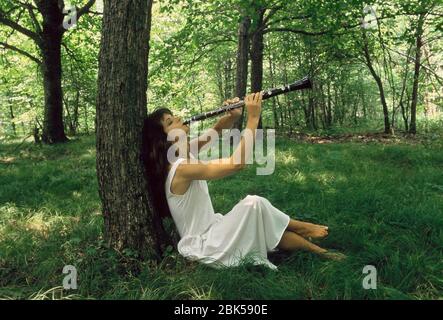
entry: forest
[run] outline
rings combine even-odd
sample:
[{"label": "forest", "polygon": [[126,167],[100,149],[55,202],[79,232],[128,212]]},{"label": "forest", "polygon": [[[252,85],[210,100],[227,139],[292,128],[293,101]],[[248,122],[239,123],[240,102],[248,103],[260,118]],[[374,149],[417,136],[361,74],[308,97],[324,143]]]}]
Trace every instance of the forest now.
[{"label": "forest", "polygon": [[[228,299],[442,299],[443,293],[443,0],[349,0],[333,1],[317,0],[163,0],[0,0],[0,299],[181,299],[185,300]],[[217,271],[180,256],[172,243],[178,239],[170,220],[164,233],[154,212],[151,195],[142,189],[148,182],[139,163],[143,118],[157,108],[167,108],[183,119],[218,108],[228,99],[290,84],[307,76],[313,87],[280,95],[264,102],[258,128],[275,130],[275,172],[269,176],[255,176],[256,163],[230,178],[208,181],[215,212],[226,213],[248,193],[264,196],[293,218],[328,223],[331,234],[321,242],[348,255],[344,262],[326,261],[305,252],[269,255],[280,271],[275,272],[247,264]],[[78,287],[69,290],[63,287],[64,266],[74,266],[78,274]],[[377,269],[377,290],[363,288],[364,267],[370,265]],[[217,116],[191,125],[202,131],[217,124]],[[233,126],[241,130],[246,126],[246,110]]]}]

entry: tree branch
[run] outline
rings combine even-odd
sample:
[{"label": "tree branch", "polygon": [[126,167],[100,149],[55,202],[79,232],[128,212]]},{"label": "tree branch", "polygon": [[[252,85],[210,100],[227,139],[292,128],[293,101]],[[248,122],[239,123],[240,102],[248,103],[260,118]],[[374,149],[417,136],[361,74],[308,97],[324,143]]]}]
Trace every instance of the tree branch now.
[{"label": "tree branch", "polygon": [[269,14],[264,18],[263,23],[264,25],[268,25],[267,24],[271,17],[276,14],[278,11],[279,10],[283,8],[283,5],[279,5],[281,6],[278,6],[271,8]]},{"label": "tree branch", "polygon": [[70,49],[69,50],[68,46],[63,42],[60,44],[65,48],[66,52],[71,59],[72,60],[73,60],[78,64],[77,67],[83,72],[85,72],[85,70],[82,65],[81,61],[77,58],[74,52]]},{"label": "tree branch", "polygon": [[80,18],[80,17],[89,12],[91,8],[95,3],[96,0],[90,0],[81,8],[77,8],[77,22]]},{"label": "tree branch", "polygon": [[[420,66],[424,69],[431,73],[431,74],[435,76],[436,79],[439,83],[441,86],[443,83],[441,82],[443,79],[441,76],[440,76],[433,70],[427,66],[420,62],[419,61]],[[402,52],[387,47],[387,49],[400,55],[408,59],[407,62],[410,60],[411,61],[415,63],[416,62],[416,58]]]},{"label": "tree branch", "polygon": [[[343,24],[337,28],[331,28],[326,30],[316,31],[308,31],[299,29],[289,28],[291,27],[285,28],[268,28],[264,30],[264,34],[271,32],[289,32],[311,36],[317,36],[329,34],[332,35],[342,35],[347,33],[338,30],[342,29],[347,30],[362,26],[362,21],[359,22],[354,24]],[[369,23],[375,21],[379,21],[392,18],[395,18],[399,16],[405,16],[422,14],[428,12],[424,11],[426,12],[397,13],[381,17],[377,17],[372,20],[365,22]]]},{"label": "tree branch", "polygon": [[103,13],[95,11],[89,10],[87,13],[94,15],[101,16],[103,15]]},{"label": "tree branch", "polygon": [[12,45],[10,45],[4,42],[0,42],[0,46],[1,46],[5,49],[9,49],[21,54],[27,57],[38,64],[39,65],[42,63],[41,60],[40,60],[27,52],[19,48]]},{"label": "tree branch", "polygon": [[271,32],[289,32],[299,34],[307,35],[312,36],[316,36],[323,35],[327,34],[331,32],[331,30],[327,30],[315,32],[312,32],[304,30],[299,29],[287,28],[269,28],[264,30],[264,34]]},{"label": "tree branch", "polygon": [[38,34],[22,26],[16,22],[13,21],[6,17],[5,13],[1,8],[0,11],[0,24],[6,25],[28,37],[35,41],[38,45],[40,42],[40,38]]},{"label": "tree branch", "polygon": [[42,31],[42,29],[40,25],[34,12],[34,10],[38,10],[36,7],[31,4],[27,3],[24,3],[20,2],[21,5],[26,8],[32,20],[37,33],[41,33]]},{"label": "tree branch", "polygon": [[302,15],[298,16],[285,17],[275,20],[268,20],[266,24],[267,28],[268,27],[273,24],[278,24],[284,22],[298,20],[303,20],[308,19],[312,17],[311,15]]},{"label": "tree branch", "polygon": [[28,7],[35,10],[38,10],[38,8],[30,3],[26,2],[18,1],[17,2],[23,7],[29,8]]}]

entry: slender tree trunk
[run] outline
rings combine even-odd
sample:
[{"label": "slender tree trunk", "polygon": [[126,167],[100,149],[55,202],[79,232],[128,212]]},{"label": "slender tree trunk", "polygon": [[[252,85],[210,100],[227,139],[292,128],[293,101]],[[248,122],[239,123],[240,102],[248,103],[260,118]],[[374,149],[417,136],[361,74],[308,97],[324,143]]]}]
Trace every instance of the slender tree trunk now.
[{"label": "slender tree trunk", "polygon": [[78,127],[79,109],[79,105],[80,91],[77,89],[74,102],[73,101],[72,108],[72,113],[71,115],[70,107],[66,99],[65,98],[63,99],[66,112],[66,115],[64,123],[65,123],[65,128],[67,124],[67,127],[69,135],[75,136],[77,133]]},{"label": "slender tree trunk", "polygon": [[224,64],[224,68],[225,88],[224,87],[225,94],[225,98],[227,99],[232,98],[234,93],[232,89],[233,89],[232,78],[232,57],[228,55],[227,54]]},{"label": "slender tree trunk", "polygon": [[113,247],[120,250],[127,248],[134,250],[143,258],[159,257],[162,253],[161,238],[157,231],[158,225],[152,215],[153,210],[147,194],[147,182],[144,177],[143,166],[140,159],[140,153],[143,121],[146,115],[146,102],[149,38],[152,1],[138,0],[105,0],[100,56],[99,61],[97,112],[97,173],[99,185],[99,192],[103,207],[105,230],[104,234],[107,242]]},{"label": "slender tree trunk", "polygon": [[309,107],[309,112],[310,116],[311,126],[314,130],[317,130],[316,117],[314,98],[313,95],[309,93],[308,101]]},{"label": "slender tree trunk", "polygon": [[320,117],[322,124],[322,128],[325,129],[327,128],[327,118],[326,103],[326,99],[323,85],[321,83],[319,86],[319,91],[321,98],[321,109],[322,113],[321,113]]},{"label": "slender tree trunk", "polygon": [[[237,97],[244,97],[246,94],[247,83],[248,73],[248,66],[249,56],[248,58],[250,43],[249,30],[251,22],[249,17],[244,17],[239,26],[238,37],[237,57],[236,76],[236,84],[235,93]],[[244,108],[242,108],[242,114],[239,120],[235,123],[233,127],[242,130],[242,127],[244,115]]]},{"label": "slender tree trunk", "polygon": [[[409,127],[408,116],[407,111],[404,104],[404,99],[406,91],[407,86],[407,82],[409,71],[409,62],[408,64],[406,60],[403,77],[401,91],[399,99],[399,106],[400,108],[403,121],[404,122],[405,132],[409,132]],[[412,44],[407,51],[407,56],[409,56],[412,49]]]},{"label": "slender tree trunk", "polygon": [[285,125],[287,128],[288,126],[288,119],[286,106],[281,100],[279,97],[275,97],[275,98],[277,102],[278,109],[280,110],[281,116],[281,123],[284,130]]},{"label": "slender tree trunk", "polygon": [[332,101],[330,87],[330,83],[328,80],[327,85],[327,117],[326,119],[327,127],[331,127],[332,123]]},{"label": "slender tree trunk", "polygon": [[85,126],[86,134],[89,134],[88,116],[87,106],[88,105],[84,104],[84,122]]},{"label": "slender tree trunk", "polygon": [[390,128],[389,113],[382,81],[380,77],[375,70],[372,63],[369,52],[367,39],[366,36],[365,32],[363,32],[363,39],[364,41],[363,50],[366,61],[366,63],[370,71],[370,72],[377,84],[382,105],[384,118],[384,131],[387,135],[391,132]]},{"label": "slender tree trunk", "polygon": [[[264,46],[263,39],[264,41],[263,26],[263,18],[265,10],[260,8],[257,13],[257,20],[255,24],[255,29],[252,36],[251,45],[251,92],[258,92],[262,90],[263,84],[263,62]],[[258,127],[260,130],[262,127],[262,116],[260,115]]]},{"label": "slender tree trunk", "polygon": [[[272,108],[274,119],[274,125],[275,129],[279,128],[279,124],[277,111],[276,100],[274,97],[272,100]],[[274,87],[275,85],[275,76],[274,65],[272,61],[272,57],[273,56],[269,55],[269,66],[271,82],[271,86]]]},{"label": "slender tree trunk", "polygon": [[312,129],[312,124],[310,120],[310,111],[309,106],[306,102],[305,97],[305,93],[303,92],[301,92],[301,105],[303,110],[305,122],[305,125],[307,129]]},{"label": "slender tree trunk", "polygon": [[79,125],[79,107],[80,95],[80,91],[81,90],[77,89],[74,103],[73,118],[73,131],[74,135],[77,133]]},{"label": "slender tree trunk", "polygon": [[13,109],[12,104],[9,104],[10,117],[12,130],[13,131],[13,135],[15,136],[17,135],[15,121],[14,122],[15,117],[13,111]]},{"label": "slender tree trunk", "polygon": [[221,59],[218,61],[218,65],[216,69],[216,80],[219,93],[220,103],[220,104],[223,103],[226,97],[225,96],[223,80],[224,82]]},{"label": "slender tree trunk", "polygon": [[416,34],[416,50],[414,66],[414,76],[412,92],[411,101],[411,116],[409,129],[409,133],[416,134],[416,118],[418,98],[418,90],[420,73],[421,57],[421,49],[423,45],[423,40],[422,40],[425,15],[421,14],[419,18]]},{"label": "slender tree trunk", "polygon": [[73,132],[73,121],[70,112],[69,107],[69,103],[67,102],[65,97],[63,98],[66,114],[64,118],[64,125],[65,131],[68,130],[68,133],[71,135],[75,135]]}]

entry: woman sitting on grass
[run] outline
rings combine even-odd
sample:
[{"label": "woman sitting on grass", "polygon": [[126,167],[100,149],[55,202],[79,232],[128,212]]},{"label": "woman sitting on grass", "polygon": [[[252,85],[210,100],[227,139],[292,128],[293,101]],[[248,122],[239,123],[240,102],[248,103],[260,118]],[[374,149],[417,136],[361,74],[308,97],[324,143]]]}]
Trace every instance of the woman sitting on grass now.
[{"label": "woman sitting on grass", "polygon": [[[285,251],[306,250],[331,259],[339,260],[343,258],[343,254],[330,252],[312,243],[307,239],[322,239],[328,235],[328,227],[294,220],[276,208],[264,197],[249,195],[235,205],[231,211],[225,215],[214,212],[206,180],[219,179],[233,174],[244,168],[253,150],[243,136],[230,158],[207,161],[197,161],[190,151],[193,143],[199,151],[208,141],[204,135],[189,142],[189,127],[183,124],[181,119],[173,116],[169,109],[158,109],[148,116],[144,121],[142,156],[156,211],[163,217],[172,217],[181,238],[178,244],[178,250],[181,255],[192,260],[197,260],[212,266],[237,266],[245,256],[251,257],[254,263],[266,265],[273,269],[277,268],[267,258],[267,253],[278,248]],[[246,130],[252,130],[253,143],[255,143],[255,134],[261,111],[262,93],[255,93],[244,98],[248,116]],[[186,139],[178,139],[173,146],[186,156],[180,157],[173,163],[169,163],[167,155],[169,149],[173,144],[167,138],[169,131],[179,128]],[[227,115],[221,118],[213,128],[219,133],[225,128],[231,128],[233,123],[238,119],[241,113],[240,109],[234,109]],[[234,159],[242,159],[236,163]]]}]

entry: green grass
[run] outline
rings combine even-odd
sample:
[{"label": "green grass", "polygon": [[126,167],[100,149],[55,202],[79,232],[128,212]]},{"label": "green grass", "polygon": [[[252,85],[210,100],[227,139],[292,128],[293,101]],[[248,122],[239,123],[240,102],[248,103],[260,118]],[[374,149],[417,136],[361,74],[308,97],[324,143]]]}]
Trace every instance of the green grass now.
[{"label": "green grass", "polygon": [[[345,262],[326,261],[306,252],[273,255],[271,259],[279,268],[278,272],[248,264],[218,271],[171,254],[160,267],[138,262],[140,273],[133,272],[134,261],[130,252],[119,253],[106,248],[103,242],[102,221],[95,172],[95,137],[84,136],[67,144],[58,146],[36,146],[31,144],[5,143],[0,146],[0,298],[51,299],[308,299],[443,299],[443,147],[439,139],[423,144],[389,144],[367,143],[310,144],[278,139],[275,172],[270,176],[256,176],[253,166],[230,178],[208,182],[216,212],[226,213],[247,194],[256,194],[267,198],[278,208],[292,217],[330,225],[330,236],[321,243],[324,247],[338,249],[349,256]],[[69,264],[76,266],[78,271],[78,290],[62,291],[63,267]],[[364,265],[376,265],[378,276],[378,290],[363,290]]]}]

